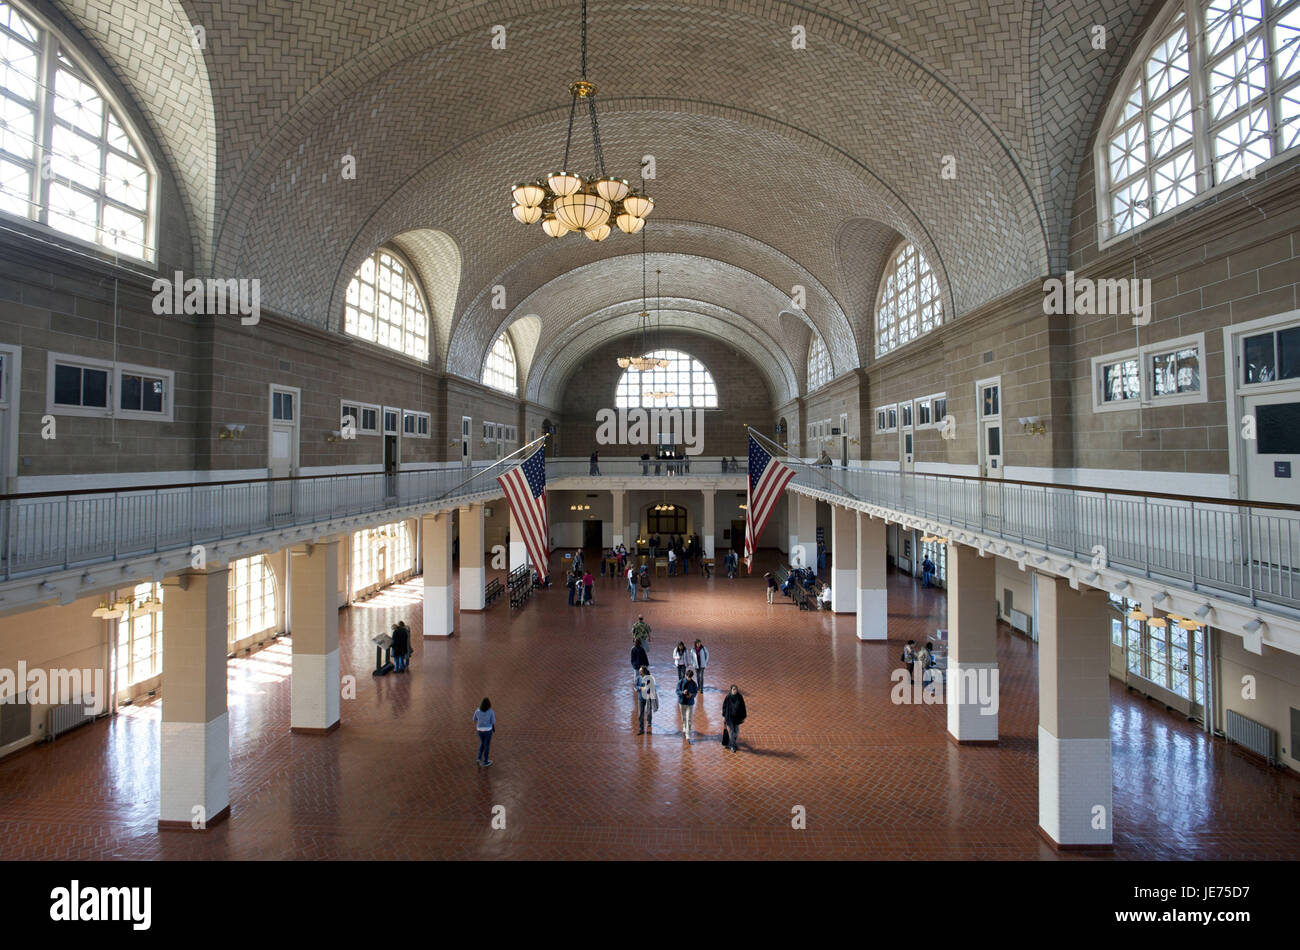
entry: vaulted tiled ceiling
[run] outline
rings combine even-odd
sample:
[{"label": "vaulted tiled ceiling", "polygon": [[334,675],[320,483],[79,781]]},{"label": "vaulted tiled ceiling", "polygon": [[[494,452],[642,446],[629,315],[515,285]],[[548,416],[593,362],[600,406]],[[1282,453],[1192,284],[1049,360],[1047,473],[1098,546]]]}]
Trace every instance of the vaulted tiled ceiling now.
[{"label": "vaulted tiled ceiling", "polygon": [[[853,2],[829,0],[797,5],[748,0],[591,1],[590,77],[598,83],[604,153],[610,171],[634,178],[642,155],[654,155],[657,174],[648,246],[681,269],[672,318],[701,331],[742,335],[779,393],[803,378],[789,351],[806,352],[807,339],[782,341],[778,323],[795,284],[806,288],[807,303],[797,317],[826,340],[837,374],[871,361],[871,306],[885,255],[900,235],[920,244],[940,277],[946,313],[956,317],[1062,265],[1078,167],[1104,93],[1150,6],[1145,2]],[[319,325],[338,327],[346,283],[362,257],[403,235],[426,282],[455,292],[454,314],[438,303],[439,368],[473,377],[495,335],[516,319],[536,314],[543,325],[527,390],[534,399],[552,392],[575,356],[625,330],[627,304],[639,295],[639,239],[618,234],[598,245],[573,234],[557,242],[509,218],[508,186],[558,166],[569,102],[566,85],[577,72],[579,3],[542,0],[431,4],[421,0],[145,0],[132,6],[100,0],[57,0],[140,101],[185,198],[198,261],[212,260],[216,274],[262,277],[264,306]],[[418,258],[433,245],[409,237],[437,232],[450,237],[460,254],[460,280]],[[196,25],[206,34],[201,64],[175,35]],[[1106,49],[1092,49],[1090,29],[1107,27]],[[506,49],[491,48],[491,27],[506,28]],[[807,49],[790,48],[795,25],[806,29]],[[344,155],[356,157],[355,181],[340,174]],[[954,156],[956,178],[940,177],[944,155]],[[495,286],[505,287],[506,309],[491,306]],[[573,166],[591,164],[585,142]]]}]

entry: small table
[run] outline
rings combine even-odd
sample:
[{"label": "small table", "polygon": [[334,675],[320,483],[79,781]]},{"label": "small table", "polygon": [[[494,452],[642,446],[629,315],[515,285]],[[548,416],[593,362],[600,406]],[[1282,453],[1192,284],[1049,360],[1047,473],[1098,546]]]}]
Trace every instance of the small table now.
[{"label": "small table", "polygon": [[668,562],[667,558],[655,558],[655,568],[656,576],[663,576],[667,574],[668,568]]}]

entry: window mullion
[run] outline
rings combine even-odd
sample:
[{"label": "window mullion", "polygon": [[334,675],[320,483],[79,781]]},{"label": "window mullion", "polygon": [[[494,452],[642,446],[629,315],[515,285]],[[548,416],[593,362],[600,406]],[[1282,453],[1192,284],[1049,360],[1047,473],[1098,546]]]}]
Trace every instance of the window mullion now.
[{"label": "window mullion", "polygon": [[1207,58],[1204,18],[1201,12],[1201,0],[1186,0],[1184,19],[1188,37],[1189,77],[1192,99],[1193,146],[1197,167],[1196,171],[1197,193],[1209,190],[1214,184],[1213,149],[1209,131],[1210,119],[1210,109],[1208,76],[1204,64]]},{"label": "window mullion", "polygon": [[38,80],[37,99],[39,104],[37,122],[39,140],[35,173],[39,181],[37,185],[38,201],[36,221],[49,224],[50,190],[53,177],[52,166],[53,147],[52,143],[54,103],[54,86],[57,67],[57,42],[49,30],[42,30],[41,35],[39,73],[42,79]]}]

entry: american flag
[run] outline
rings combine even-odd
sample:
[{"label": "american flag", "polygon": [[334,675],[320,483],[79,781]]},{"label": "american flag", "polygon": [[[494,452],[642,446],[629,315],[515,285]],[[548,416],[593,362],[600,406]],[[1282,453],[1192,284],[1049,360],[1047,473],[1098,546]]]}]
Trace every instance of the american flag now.
[{"label": "american flag", "polygon": [[751,435],[749,441],[748,482],[745,534],[744,557],[747,570],[752,571],[752,558],[757,549],[758,539],[776,504],[788,483],[796,474],[793,469],[773,459]]},{"label": "american flag", "polygon": [[541,580],[545,581],[548,575],[549,545],[544,444],[520,464],[497,479],[504,492],[523,538],[527,552]]}]

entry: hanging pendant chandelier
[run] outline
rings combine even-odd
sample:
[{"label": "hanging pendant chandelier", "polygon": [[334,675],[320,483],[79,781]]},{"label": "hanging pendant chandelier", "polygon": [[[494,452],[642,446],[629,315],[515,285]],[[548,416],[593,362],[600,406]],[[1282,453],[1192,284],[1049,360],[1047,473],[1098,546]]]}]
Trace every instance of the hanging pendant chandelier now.
[{"label": "hanging pendant chandelier", "polygon": [[641,350],[640,355],[623,356],[616,359],[620,368],[644,372],[658,368],[665,368],[670,364],[667,359],[655,357],[649,354],[648,333],[649,315],[646,304],[646,241],[644,227],[641,231],[642,240],[643,306],[639,315],[641,332]]},{"label": "hanging pendant chandelier", "polygon": [[634,191],[627,180],[609,176],[604,165],[595,104],[596,86],[587,79],[587,4],[582,0],[581,78],[568,85],[572,99],[562,169],[569,169],[573,129],[580,98],[586,102],[591,124],[595,171],[586,177],[565,170],[552,172],[535,181],[519,183],[512,188],[514,203],[512,212],[516,220],[525,224],[540,223],[547,236],[558,238],[572,231],[581,232],[592,241],[602,241],[612,233],[612,226],[626,233],[634,234],[643,229],[646,218],[653,208],[653,199]]},{"label": "hanging pendant chandelier", "polygon": [[[661,271],[656,269],[656,331],[658,328],[658,321],[660,310],[661,297],[660,294],[660,285]],[[667,399],[675,393],[671,391],[659,390],[655,390],[646,394],[648,397],[658,401]],[[669,361],[665,358],[658,358],[656,361],[660,368],[665,368],[669,365]],[[662,350],[661,344],[656,350]],[[657,339],[656,342],[662,342]]]}]

